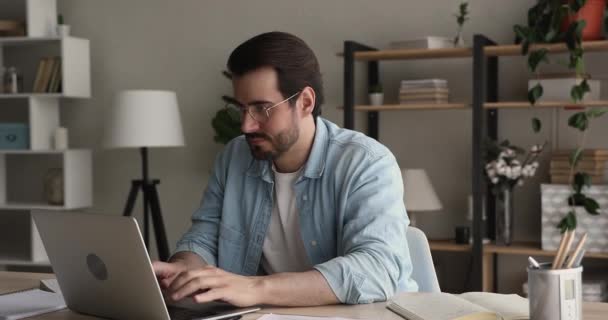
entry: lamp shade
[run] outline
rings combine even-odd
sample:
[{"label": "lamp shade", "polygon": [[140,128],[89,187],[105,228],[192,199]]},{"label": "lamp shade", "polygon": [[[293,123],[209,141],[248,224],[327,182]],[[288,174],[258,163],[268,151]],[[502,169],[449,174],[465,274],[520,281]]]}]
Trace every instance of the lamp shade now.
[{"label": "lamp shade", "polygon": [[160,147],[184,146],[184,140],[176,93],[169,91],[145,90],[128,90],[119,92],[115,97],[111,109],[106,118],[103,145],[108,148]]},{"label": "lamp shade", "polygon": [[425,170],[423,169],[402,169],[402,176],[404,183],[404,198],[406,209],[409,211],[433,211],[442,209],[442,205],[435,191]]}]

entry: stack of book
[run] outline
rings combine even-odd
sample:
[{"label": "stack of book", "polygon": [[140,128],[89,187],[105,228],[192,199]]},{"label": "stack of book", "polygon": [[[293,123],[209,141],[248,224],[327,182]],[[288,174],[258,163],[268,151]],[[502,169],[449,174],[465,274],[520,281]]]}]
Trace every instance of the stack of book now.
[{"label": "stack of book", "polygon": [[399,92],[399,100],[400,104],[405,104],[448,103],[449,95],[447,80],[439,79],[424,79],[420,80],[402,80]]},{"label": "stack of book", "polygon": [[583,281],[582,288],[582,296],[584,301],[589,302],[605,302],[608,295],[606,288],[606,281],[602,280],[590,280],[588,281]]},{"label": "stack of book", "polygon": [[453,38],[433,36],[426,36],[428,37],[398,41],[394,41],[389,43],[390,49],[430,49],[453,48],[454,46],[454,40]]},{"label": "stack of book", "polygon": [[33,92],[40,93],[50,93],[61,92],[62,73],[61,70],[61,61],[60,57],[42,57],[39,62],[33,87]]},{"label": "stack of book", "polygon": [[[608,149],[590,149],[588,150],[584,150],[576,168],[573,173],[582,172],[588,174],[591,178],[591,184],[604,184],[608,183]],[[556,184],[570,184],[570,174],[571,172],[569,159],[573,151],[574,150],[561,150],[553,153],[550,163],[550,167],[551,183]]]}]

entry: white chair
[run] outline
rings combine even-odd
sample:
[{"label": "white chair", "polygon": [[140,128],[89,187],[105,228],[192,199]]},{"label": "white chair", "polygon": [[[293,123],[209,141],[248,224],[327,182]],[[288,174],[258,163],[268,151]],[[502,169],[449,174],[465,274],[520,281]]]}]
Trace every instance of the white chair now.
[{"label": "white chair", "polygon": [[418,284],[420,292],[441,292],[435,270],[428,241],[424,233],[420,229],[409,226],[406,235],[407,241],[409,248],[411,261],[413,266],[412,277]]}]

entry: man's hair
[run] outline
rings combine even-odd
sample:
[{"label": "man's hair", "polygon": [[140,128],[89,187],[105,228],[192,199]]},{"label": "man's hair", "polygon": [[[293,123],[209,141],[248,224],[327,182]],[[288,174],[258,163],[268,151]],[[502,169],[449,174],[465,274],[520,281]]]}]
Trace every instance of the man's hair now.
[{"label": "man's hair", "polygon": [[315,105],[312,113],[315,120],[321,113],[321,106],[323,102],[323,96],[322,79],[319,64],[314,53],[303,40],[293,35],[282,32],[268,32],[256,36],[239,45],[231,54],[228,60],[227,66],[230,74],[238,77],[262,67],[272,67],[278,75],[278,89],[284,97],[289,97],[309,85],[316,93]]}]

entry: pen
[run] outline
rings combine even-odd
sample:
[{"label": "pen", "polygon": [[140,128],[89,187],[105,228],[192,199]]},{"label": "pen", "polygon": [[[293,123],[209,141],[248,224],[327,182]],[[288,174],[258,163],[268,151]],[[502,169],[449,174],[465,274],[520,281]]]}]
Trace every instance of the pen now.
[{"label": "pen", "polygon": [[579,267],[581,265],[582,261],[583,258],[586,251],[585,249],[584,249],[580,251],[580,252],[576,258],[574,264],[575,267]]},{"label": "pen", "polygon": [[529,262],[532,267],[536,269],[540,269],[540,265],[539,264],[533,257],[529,256],[528,259]]},{"label": "pen", "polygon": [[569,258],[565,264],[565,268],[571,268],[574,264],[575,260],[577,259],[580,252],[583,248],[586,240],[587,238],[587,233],[584,233],[582,236],[573,252],[571,253]]}]

